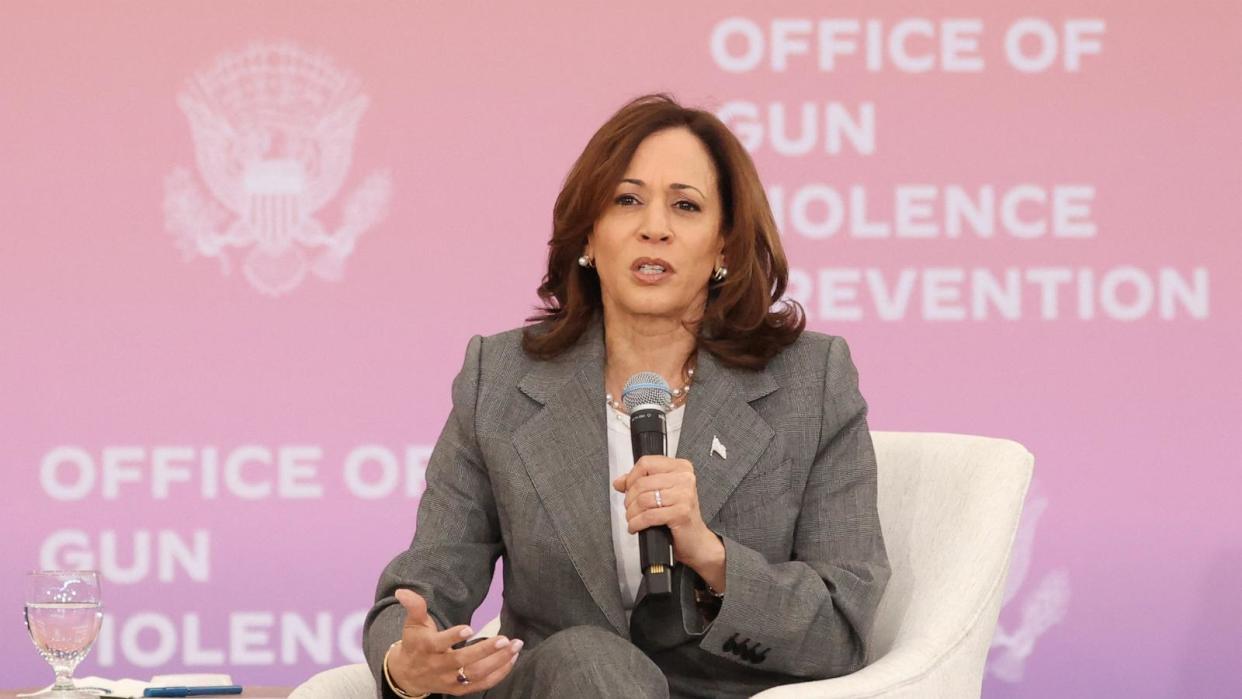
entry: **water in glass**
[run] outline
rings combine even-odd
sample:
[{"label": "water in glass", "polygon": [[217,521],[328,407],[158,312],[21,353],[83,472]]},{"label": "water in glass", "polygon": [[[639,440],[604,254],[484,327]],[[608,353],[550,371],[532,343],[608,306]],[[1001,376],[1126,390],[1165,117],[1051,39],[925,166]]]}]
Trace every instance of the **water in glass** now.
[{"label": "water in glass", "polygon": [[45,696],[56,699],[95,696],[75,691],[72,674],[77,665],[86,657],[98,634],[102,618],[102,610],[98,574],[94,571],[39,571],[28,574],[25,610],[26,624],[33,642],[41,655],[52,667],[56,675],[56,682]]}]

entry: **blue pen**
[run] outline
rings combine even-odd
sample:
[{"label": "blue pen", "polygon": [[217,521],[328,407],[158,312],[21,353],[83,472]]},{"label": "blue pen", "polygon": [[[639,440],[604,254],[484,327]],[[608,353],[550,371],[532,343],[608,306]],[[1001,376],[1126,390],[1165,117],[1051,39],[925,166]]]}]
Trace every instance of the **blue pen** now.
[{"label": "blue pen", "polygon": [[178,697],[224,695],[237,695],[242,693],[242,687],[237,685],[217,685],[219,686],[179,687],[164,687],[148,688],[144,690],[143,697]]}]

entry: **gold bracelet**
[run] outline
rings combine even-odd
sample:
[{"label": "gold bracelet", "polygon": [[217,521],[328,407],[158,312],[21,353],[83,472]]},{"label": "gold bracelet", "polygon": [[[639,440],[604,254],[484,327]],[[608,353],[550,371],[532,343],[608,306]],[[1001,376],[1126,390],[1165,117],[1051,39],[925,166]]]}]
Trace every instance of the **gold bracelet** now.
[{"label": "gold bracelet", "polygon": [[403,699],[425,699],[430,696],[430,692],[414,695],[408,694],[399,688],[393,681],[389,672],[388,657],[393,648],[401,644],[401,640],[398,640],[391,644],[383,659],[383,671],[385,680],[391,690]]}]

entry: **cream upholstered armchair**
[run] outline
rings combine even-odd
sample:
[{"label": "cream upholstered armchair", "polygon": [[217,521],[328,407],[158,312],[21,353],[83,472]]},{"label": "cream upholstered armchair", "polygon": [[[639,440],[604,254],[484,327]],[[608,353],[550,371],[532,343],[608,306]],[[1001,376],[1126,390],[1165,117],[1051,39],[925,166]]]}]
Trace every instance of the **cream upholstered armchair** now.
[{"label": "cream upholstered armchair", "polygon": [[[872,431],[878,470],[878,507],[892,572],[870,640],[875,655],[861,671],[842,677],[781,685],[755,695],[756,699],[933,698],[978,697],[981,692],[984,664],[1000,611],[1010,554],[1033,470],[1034,456],[1020,444],[1009,440],[956,434]],[[295,690],[290,699],[373,699],[376,695],[372,675],[364,663],[322,671]],[[478,632],[480,636],[497,635],[500,623],[497,617]]]}]

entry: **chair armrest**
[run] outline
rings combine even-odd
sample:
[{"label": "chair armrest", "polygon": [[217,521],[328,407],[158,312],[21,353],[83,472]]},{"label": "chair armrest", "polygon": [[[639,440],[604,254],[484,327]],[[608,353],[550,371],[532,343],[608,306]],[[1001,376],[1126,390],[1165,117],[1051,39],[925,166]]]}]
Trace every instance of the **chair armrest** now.
[{"label": "chair armrest", "polygon": [[753,699],[839,699],[869,697],[927,697],[926,687],[920,680],[928,668],[930,660],[925,652],[914,648],[905,648],[892,651],[855,673],[835,678],[783,685],[769,689],[754,695]]},{"label": "chair armrest", "polygon": [[374,699],[377,695],[375,683],[370,669],[366,663],[358,663],[334,668],[318,673],[300,685],[289,695],[289,699]]},{"label": "chair armrest", "polygon": [[938,648],[935,639],[904,638],[890,651],[857,672],[840,677],[778,686],[756,694],[752,699],[864,699],[868,698],[901,699],[957,699],[981,696],[983,667],[992,638],[1003,592],[1002,586],[997,585],[982,607],[980,618],[953,644],[946,649]]}]

